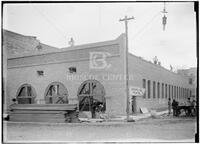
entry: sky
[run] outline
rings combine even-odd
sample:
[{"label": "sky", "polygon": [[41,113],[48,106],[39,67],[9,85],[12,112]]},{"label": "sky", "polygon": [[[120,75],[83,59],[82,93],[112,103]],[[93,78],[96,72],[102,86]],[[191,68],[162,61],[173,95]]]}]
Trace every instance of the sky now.
[{"label": "sky", "polygon": [[91,43],[116,39],[120,34],[125,32],[124,22],[119,22],[119,19],[124,18],[125,14],[129,17],[134,17],[134,20],[130,20],[128,23],[129,52],[151,62],[156,55],[161,64],[161,65],[170,70],[170,64],[176,69],[196,67],[196,24],[195,13],[193,9],[193,2],[166,2],[167,20],[165,31],[163,31],[162,19],[163,15],[162,11],[164,7],[164,3],[160,2],[144,2],[146,3],[137,2],[133,3],[62,3],[30,4],[5,4],[3,7],[3,28],[15,32],[25,35],[35,36],[43,43],[56,47],[61,48],[69,46],[68,42],[72,36],[76,45]]}]

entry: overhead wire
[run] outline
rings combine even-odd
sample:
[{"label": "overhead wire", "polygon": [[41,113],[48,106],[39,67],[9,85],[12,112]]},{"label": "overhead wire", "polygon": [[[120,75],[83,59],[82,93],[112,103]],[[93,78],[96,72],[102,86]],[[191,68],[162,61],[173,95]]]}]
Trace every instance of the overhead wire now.
[{"label": "overhead wire", "polygon": [[138,38],[136,37],[138,36],[146,30],[150,25],[151,23],[152,25],[152,23],[157,17],[160,13],[161,12],[157,12],[147,23],[145,23],[143,27],[138,30],[134,36],[133,40],[134,39]]},{"label": "overhead wire", "polygon": [[50,18],[47,18],[43,12],[34,6],[33,7],[40,15],[41,16],[48,22],[50,26],[54,28],[54,31],[55,29],[58,34],[59,32],[60,37],[61,37],[65,40],[66,40],[66,36],[64,35],[62,31],[58,30],[60,29],[56,27],[58,26],[54,25],[55,24],[48,19]]},{"label": "overhead wire", "polygon": [[[63,35],[63,32],[50,20],[48,20],[50,19],[46,17],[44,13],[40,10],[38,8],[34,7],[35,10],[48,22],[50,26],[54,28],[54,30],[56,30],[63,39],[66,40],[66,37],[64,33]],[[159,12],[155,14],[142,28],[138,30],[134,36],[133,40],[134,39],[138,38],[138,36],[142,34],[148,27],[158,15],[159,14],[161,13]],[[153,7],[153,6],[149,8],[147,9],[152,9]],[[145,15],[145,13],[142,14]]]}]

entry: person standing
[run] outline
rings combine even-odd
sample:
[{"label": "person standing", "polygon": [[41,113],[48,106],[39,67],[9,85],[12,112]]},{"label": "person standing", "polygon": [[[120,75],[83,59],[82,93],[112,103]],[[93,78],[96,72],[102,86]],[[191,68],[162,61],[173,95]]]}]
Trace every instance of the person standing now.
[{"label": "person standing", "polygon": [[194,99],[191,103],[192,112],[192,116],[195,116],[196,114],[195,115],[196,111],[196,101]]},{"label": "person standing", "polygon": [[173,112],[173,116],[176,116],[177,114],[177,104],[175,100],[176,99],[173,99],[172,106]]},{"label": "person standing", "polygon": [[168,115],[172,114],[171,113],[171,98],[169,98],[168,101]]},{"label": "person standing", "polygon": [[189,97],[186,104],[187,108],[187,112],[186,115],[188,116],[192,116],[191,115],[192,110],[191,109],[192,107],[191,102]]},{"label": "person standing", "polygon": [[176,116],[179,116],[180,114],[179,103],[180,102],[176,101]]}]

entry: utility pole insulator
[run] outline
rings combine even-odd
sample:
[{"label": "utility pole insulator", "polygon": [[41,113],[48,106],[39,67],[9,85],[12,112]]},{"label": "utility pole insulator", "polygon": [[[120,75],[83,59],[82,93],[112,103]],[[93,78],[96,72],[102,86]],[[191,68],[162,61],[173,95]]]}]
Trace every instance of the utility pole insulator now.
[{"label": "utility pole insulator", "polygon": [[126,16],[125,17],[125,18],[119,20],[119,21],[123,21],[128,22],[126,21],[130,20],[135,18],[133,16],[129,18]]}]

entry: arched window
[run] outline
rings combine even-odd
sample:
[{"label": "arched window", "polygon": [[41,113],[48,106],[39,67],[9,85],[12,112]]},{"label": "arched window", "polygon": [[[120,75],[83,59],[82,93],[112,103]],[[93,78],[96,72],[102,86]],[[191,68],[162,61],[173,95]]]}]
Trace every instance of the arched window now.
[{"label": "arched window", "polygon": [[17,93],[17,98],[18,104],[33,104],[35,101],[36,94],[35,90],[32,86],[28,84],[23,84],[25,85],[22,85],[19,89]]},{"label": "arched window", "polygon": [[89,111],[93,108],[98,107],[98,109],[101,104],[102,106],[101,111],[105,111],[106,109],[106,103],[105,94],[105,90],[102,84],[99,82],[95,80],[85,80],[80,86],[78,90],[79,106],[79,110],[82,111]]},{"label": "arched window", "polygon": [[54,82],[50,84],[47,88],[45,94],[45,100],[46,104],[59,104],[68,103],[68,93],[66,88],[62,83],[58,82]]}]

